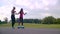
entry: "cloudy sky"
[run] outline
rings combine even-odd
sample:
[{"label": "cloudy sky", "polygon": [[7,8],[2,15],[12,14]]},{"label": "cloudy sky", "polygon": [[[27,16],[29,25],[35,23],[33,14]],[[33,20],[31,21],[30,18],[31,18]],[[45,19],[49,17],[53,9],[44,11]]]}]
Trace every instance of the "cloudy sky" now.
[{"label": "cloudy sky", "polygon": [[[3,20],[6,16],[10,21],[11,17],[10,19],[11,15],[11,11],[14,5],[16,8],[16,12],[18,13],[22,7],[24,10],[24,12],[28,12],[26,13],[28,14],[24,15],[24,18],[30,18],[37,19],[41,19],[47,16],[54,16],[56,18],[60,18],[59,14],[60,16],[60,0],[0,0],[0,20]],[[16,15],[16,18],[19,18],[19,15]]]}]

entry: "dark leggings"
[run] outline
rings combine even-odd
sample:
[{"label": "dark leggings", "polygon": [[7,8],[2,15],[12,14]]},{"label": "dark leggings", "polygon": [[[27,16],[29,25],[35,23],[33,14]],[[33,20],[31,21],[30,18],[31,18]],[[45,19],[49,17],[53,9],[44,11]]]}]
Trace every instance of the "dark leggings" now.
[{"label": "dark leggings", "polygon": [[12,21],[12,27],[14,27],[15,22]]},{"label": "dark leggings", "polygon": [[23,27],[23,18],[19,18],[19,22],[18,25],[20,25],[20,22]]},{"label": "dark leggings", "polygon": [[13,15],[11,15],[12,25],[12,27],[14,27],[15,21],[15,16]]}]

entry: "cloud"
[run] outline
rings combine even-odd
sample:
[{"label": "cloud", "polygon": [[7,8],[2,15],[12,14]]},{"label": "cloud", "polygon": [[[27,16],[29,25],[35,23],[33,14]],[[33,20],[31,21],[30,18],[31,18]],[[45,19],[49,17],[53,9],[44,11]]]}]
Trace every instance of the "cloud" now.
[{"label": "cloud", "polygon": [[[25,18],[39,18],[37,19],[43,18],[47,16],[49,16],[60,17],[59,14],[60,16],[60,0],[1,0],[0,3],[0,16],[4,15],[2,16],[5,16],[2,18],[7,17],[10,19],[11,16],[10,16],[13,5],[14,7],[15,5],[16,9],[17,14],[20,10],[22,8],[25,10],[23,11],[28,13],[23,17]],[[16,15],[16,18],[19,18],[19,15]],[[6,12],[6,13],[5,14],[5,12]],[[27,16],[28,16],[29,17],[27,17]],[[34,16],[35,17],[33,17],[33,16]]]},{"label": "cloud", "polygon": [[[3,5],[5,6],[1,6],[0,9],[0,20],[4,20],[5,17],[7,17],[10,21],[11,17],[11,11],[14,5]],[[16,6],[15,5],[16,9],[17,10],[15,10],[17,14],[19,12],[21,8],[20,8]],[[16,15],[16,18],[19,18],[19,15]],[[27,10],[24,10],[24,12],[27,12]]]},{"label": "cloud", "polygon": [[[13,6],[12,5],[5,5],[5,6],[0,7],[0,17],[2,17],[4,19],[5,17],[10,18],[11,12]],[[3,17],[2,16],[3,16]]]},{"label": "cloud", "polygon": [[57,1],[58,0],[16,0],[16,3],[14,4],[19,5],[25,6],[31,9],[41,9],[48,8],[48,6],[52,6],[56,5]]}]

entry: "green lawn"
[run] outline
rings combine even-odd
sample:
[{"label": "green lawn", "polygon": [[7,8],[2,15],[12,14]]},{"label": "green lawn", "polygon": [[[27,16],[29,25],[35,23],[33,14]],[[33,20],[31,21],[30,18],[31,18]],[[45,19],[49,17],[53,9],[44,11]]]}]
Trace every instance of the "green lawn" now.
[{"label": "green lawn", "polygon": [[[25,28],[60,28],[60,24],[36,24],[24,23]],[[11,24],[0,24],[0,27],[11,27]],[[19,25],[16,23],[15,26],[16,27]]]}]

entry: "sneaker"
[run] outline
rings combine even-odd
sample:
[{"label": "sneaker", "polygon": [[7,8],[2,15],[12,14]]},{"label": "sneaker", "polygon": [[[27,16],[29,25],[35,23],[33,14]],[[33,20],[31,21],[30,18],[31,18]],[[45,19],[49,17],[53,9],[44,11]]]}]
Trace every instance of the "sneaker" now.
[{"label": "sneaker", "polygon": [[17,27],[18,29],[22,27],[20,26]]}]

